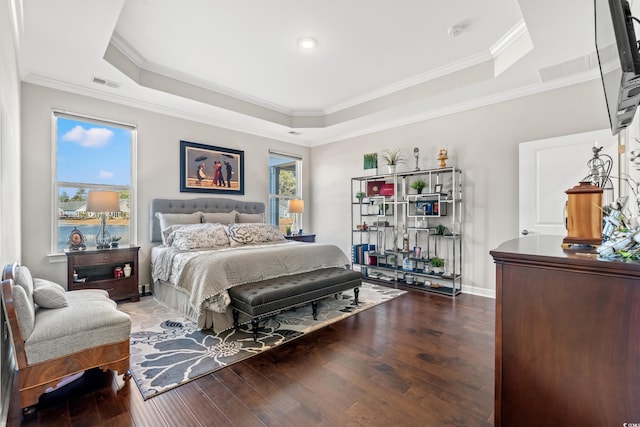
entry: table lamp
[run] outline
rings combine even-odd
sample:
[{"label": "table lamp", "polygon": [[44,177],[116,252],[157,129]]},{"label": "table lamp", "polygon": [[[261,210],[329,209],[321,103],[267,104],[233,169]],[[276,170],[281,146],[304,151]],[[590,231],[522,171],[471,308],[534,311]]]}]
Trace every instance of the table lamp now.
[{"label": "table lamp", "polygon": [[101,213],[101,221],[100,226],[96,235],[96,244],[98,249],[104,249],[109,248],[111,241],[111,237],[107,229],[106,222],[106,212],[120,212],[119,196],[117,192],[113,191],[89,191],[87,202],[87,212],[92,212]]},{"label": "table lamp", "polygon": [[298,220],[298,213],[304,213],[304,201],[299,199],[293,199],[288,201],[288,209],[289,213],[294,213],[294,221],[291,228],[293,234],[300,234],[302,231],[300,224]]}]

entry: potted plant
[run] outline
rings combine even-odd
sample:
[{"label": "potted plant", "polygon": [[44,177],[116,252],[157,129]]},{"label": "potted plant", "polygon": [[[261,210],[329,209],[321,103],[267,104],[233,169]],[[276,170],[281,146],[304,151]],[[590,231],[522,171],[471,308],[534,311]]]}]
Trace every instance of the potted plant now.
[{"label": "potted plant", "polygon": [[417,194],[421,194],[424,187],[425,187],[426,183],[425,181],[419,178],[420,179],[417,179],[411,183],[411,187],[417,191]]},{"label": "potted plant", "polygon": [[441,273],[444,271],[444,267],[445,263],[444,259],[438,257],[434,257],[430,259],[429,263],[433,269],[434,273]]},{"label": "potted plant", "polygon": [[121,236],[113,236],[111,240],[111,247],[114,248],[118,248],[119,242],[121,240]]},{"label": "potted plant", "polygon": [[291,226],[286,226],[286,235],[291,235]]},{"label": "potted plant", "polygon": [[435,229],[437,235],[444,235],[449,234],[449,231],[447,227],[441,224],[438,224]]},{"label": "potted plant", "polygon": [[362,203],[362,199],[365,197],[365,193],[362,191],[360,191],[355,194],[355,197],[358,199],[359,203]]},{"label": "potted plant", "polygon": [[387,163],[389,169],[389,173],[395,173],[397,164],[405,162],[404,161],[403,153],[402,149],[385,149],[381,155],[382,159]]}]

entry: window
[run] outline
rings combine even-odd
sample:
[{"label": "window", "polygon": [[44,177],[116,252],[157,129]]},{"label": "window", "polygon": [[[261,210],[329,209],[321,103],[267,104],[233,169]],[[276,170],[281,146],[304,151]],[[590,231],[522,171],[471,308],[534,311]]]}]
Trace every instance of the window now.
[{"label": "window", "polygon": [[100,213],[86,212],[87,193],[92,190],[118,191],[120,211],[107,213],[107,228],[112,237],[120,237],[119,245],[127,245],[134,242],[135,230],[134,189],[133,184],[135,175],[134,160],[136,132],[133,126],[58,112],[54,112],[53,122],[55,139],[54,206],[57,213],[53,228],[52,253],[58,253],[67,248],[70,234],[75,227],[84,235],[87,248],[96,248],[96,233],[100,224]]},{"label": "window", "polygon": [[[286,228],[291,226],[294,220],[294,214],[288,213],[288,200],[297,198],[301,198],[299,178],[300,174],[301,158],[291,155],[274,152],[270,152],[269,159],[269,220],[271,224],[278,225],[283,235],[286,231]],[[302,214],[299,214],[300,227],[302,227]]]}]

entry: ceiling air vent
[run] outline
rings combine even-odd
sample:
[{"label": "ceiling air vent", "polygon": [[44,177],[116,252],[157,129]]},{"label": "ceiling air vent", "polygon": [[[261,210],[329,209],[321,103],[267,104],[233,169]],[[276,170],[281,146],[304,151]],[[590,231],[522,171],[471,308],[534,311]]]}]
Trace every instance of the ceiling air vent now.
[{"label": "ceiling air vent", "polygon": [[92,78],[92,82],[97,83],[95,84],[105,85],[112,88],[119,88],[122,84],[112,81],[106,79],[93,76]]}]

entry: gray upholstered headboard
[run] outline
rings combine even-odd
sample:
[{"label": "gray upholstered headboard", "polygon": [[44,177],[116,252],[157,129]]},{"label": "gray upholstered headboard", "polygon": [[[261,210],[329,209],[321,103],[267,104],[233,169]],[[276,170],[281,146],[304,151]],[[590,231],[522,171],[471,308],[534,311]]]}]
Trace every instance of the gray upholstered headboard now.
[{"label": "gray upholstered headboard", "polygon": [[161,242],[162,238],[159,220],[156,216],[156,212],[167,213],[183,213],[204,212],[209,213],[230,212],[234,210],[241,213],[247,213],[256,214],[265,212],[265,204],[261,202],[247,202],[224,198],[196,198],[192,199],[152,199],[150,208],[151,242]]}]

